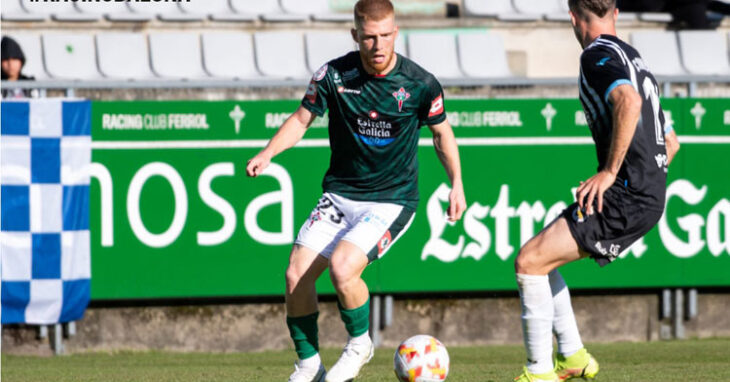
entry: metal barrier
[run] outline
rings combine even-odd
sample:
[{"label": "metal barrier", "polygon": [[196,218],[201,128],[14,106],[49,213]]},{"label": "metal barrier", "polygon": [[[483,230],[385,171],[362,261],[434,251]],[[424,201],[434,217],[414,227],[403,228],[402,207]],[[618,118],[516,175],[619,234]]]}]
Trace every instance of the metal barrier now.
[{"label": "metal barrier", "polygon": [[[259,80],[217,79],[204,80],[153,80],[145,81],[100,80],[88,81],[66,80],[20,81],[2,81],[0,85],[4,88],[11,89],[66,89],[67,96],[73,96],[75,89],[200,89],[269,88],[306,87],[307,79],[263,79]],[[577,84],[577,77],[549,78],[536,78],[510,77],[508,78],[465,78],[443,79],[439,82],[445,87],[462,87],[469,88],[487,86],[571,86]],[[694,97],[698,84],[717,83],[730,84],[730,75],[715,75],[711,76],[687,75],[685,76],[657,76],[657,81],[661,83],[666,95],[670,86],[674,84],[683,84],[687,86],[688,96]]]}]

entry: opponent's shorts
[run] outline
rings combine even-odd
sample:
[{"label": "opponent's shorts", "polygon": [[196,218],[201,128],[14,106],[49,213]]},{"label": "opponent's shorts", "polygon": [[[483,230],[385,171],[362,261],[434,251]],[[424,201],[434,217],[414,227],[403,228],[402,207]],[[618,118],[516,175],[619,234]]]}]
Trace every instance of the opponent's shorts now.
[{"label": "opponent's shorts", "polygon": [[367,201],[355,201],[329,192],[325,192],[305,223],[301,228],[296,239],[295,244],[301,245],[315,251],[324,257],[329,258],[339,241],[344,240],[351,242],[361,249],[367,256],[370,262],[382,257],[387,251],[405,232],[409,227],[416,213],[398,204]]},{"label": "opponent's shorts", "polygon": [[624,251],[653,228],[662,216],[663,209],[649,206],[636,200],[625,188],[615,184],[604,192],[603,199],[603,213],[597,213],[597,202],[594,200],[594,209],[595,213],[589,216],[575,203],[566,208],[560,215],[566,219],[569,228],[580,249],[588,253],[602,267],[614,260]]}]

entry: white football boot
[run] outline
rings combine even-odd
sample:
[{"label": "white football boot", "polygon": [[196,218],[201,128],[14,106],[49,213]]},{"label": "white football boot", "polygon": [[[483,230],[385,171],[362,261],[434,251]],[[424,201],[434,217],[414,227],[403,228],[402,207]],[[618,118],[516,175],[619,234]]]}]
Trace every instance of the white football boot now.
[{"label": "white football boot", "polygon": [[368,336],[367,342],[361,343],[355,343],[351,340],[348,341],[339,359],[326,375],[325,382],[346,382],[351,381],[356,377],[363,366],[372,359],[374,352],[374,345]]},{"label": "white football boot", "polygon": [[294,363],[295,371],[289,376],[288,382],[323,382],[326,374],[325,368],[321,362],[318,368],[309,368],[301,367],[299,361]]}]

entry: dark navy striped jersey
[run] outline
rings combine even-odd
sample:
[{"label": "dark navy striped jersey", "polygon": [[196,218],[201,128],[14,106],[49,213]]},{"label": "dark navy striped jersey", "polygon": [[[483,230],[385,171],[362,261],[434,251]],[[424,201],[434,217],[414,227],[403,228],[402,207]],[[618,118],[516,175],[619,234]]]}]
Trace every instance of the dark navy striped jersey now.
[{"label": "dark navy striped jersey", "polygon": [[664,208],[666,185],[667,159],[664,137],[666,123],[664,113],[660,105],[657,82],[636,50],[615,36],[609,35],[601,35],[582,52],[579,83],[580,97],[596,147],[598,162],[598,171],[604,169],[607,164],[614,129],[613,108],[609,95],[618,86],[625,84],[631,85],[640,94],[642,101],[641,115],[635,133],[617,177],[617,183],[624,187],[641,203],[650,208]]}]

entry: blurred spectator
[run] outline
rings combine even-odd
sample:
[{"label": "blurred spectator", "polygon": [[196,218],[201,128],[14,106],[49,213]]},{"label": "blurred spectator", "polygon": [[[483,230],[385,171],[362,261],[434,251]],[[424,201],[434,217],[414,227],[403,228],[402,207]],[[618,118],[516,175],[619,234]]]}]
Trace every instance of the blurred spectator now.
[{"label": "blurred spectator", "polygon": [[708,10],[714,12],[725,15],[730,15],[730,4],[715,0],[618,0],[617,4],[619,9],[626,12],[667,12],[672,14],[674,19],[672,26],[683,29],[710,29],[717,26],[712,23],[707,14]]},{"label": "blurred spectator", "polygon": [[[25,57],[19,44],[11,38],[7,37],[3,37],[0,43],[0,52],[2,75],[2,80],[12,81],[23,80],[34,80],[34,78],[22,74],[22,69],[25,63]],[[31,97],[36,95],[37,91],[32,89],[2,89],[2,98],[16,98]]]}]

